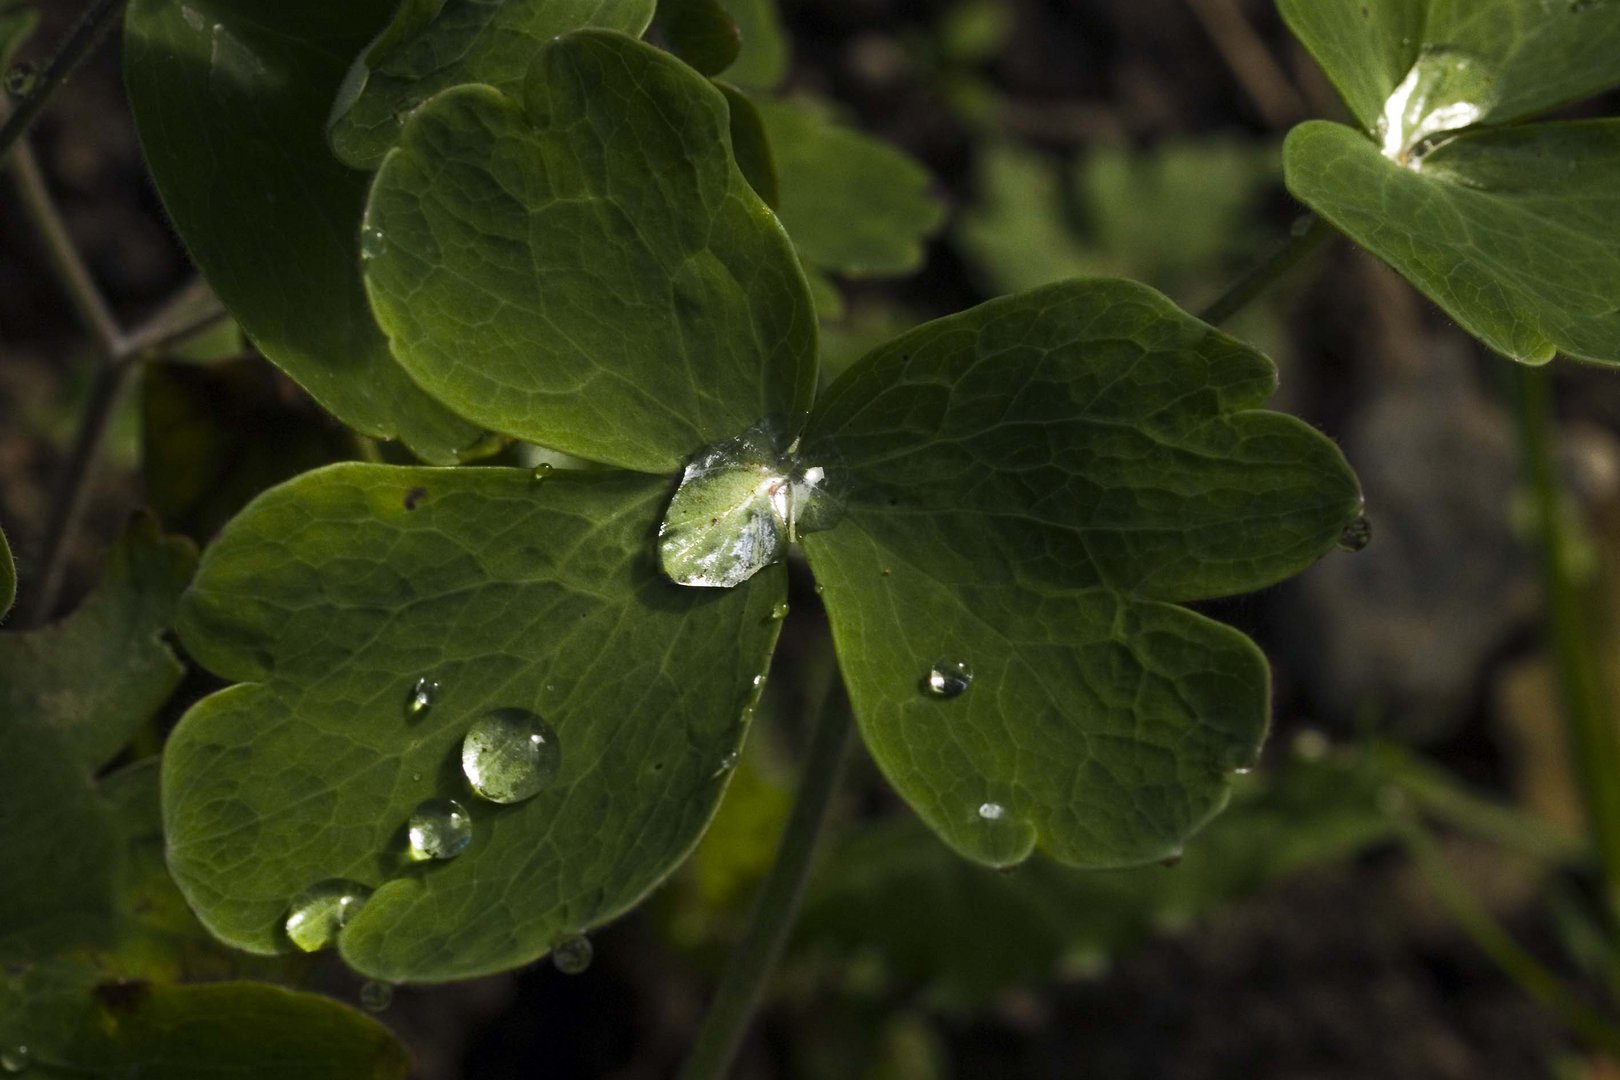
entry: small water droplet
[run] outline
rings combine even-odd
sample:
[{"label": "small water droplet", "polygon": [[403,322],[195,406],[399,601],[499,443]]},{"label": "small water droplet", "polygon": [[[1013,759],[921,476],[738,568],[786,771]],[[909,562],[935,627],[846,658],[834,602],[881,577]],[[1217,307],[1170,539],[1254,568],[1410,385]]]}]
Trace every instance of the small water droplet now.
[{"label": "small water droplet", "polygon": [[550,477],[554,470],[554,466],[548,462],[541,462],[533,468],[531,475],[535,481],[542,481]]},{"label": "small water droplet", "polygon": [[739,754],[735,749],[725,754],[722,758],[715,772],[713,773],[711,778],[717,778],[724,775],[734,769],[738,763],[739,759]]},{"label": "small water droplet", "polygon": [[32,1052],[28,1046],[21,1044],[17,1044],[0,1050],[0,1065],[6,1072],[14,1074],[22,1073],[28,1069],[32,1061]]},{"label": "small water droplet", "polygon": [[772,607],[770,614],[770,621],[779,622],[785,620],[789,613],[790,608],[787,602],[779,602]]},{"label": "small water droplet", "polygon": [[471,787],[481,797],[497,803],[515,803],[534,796],[550,783],[560,769],[560,745],[556,734],[539,716],[527,710],[515,708],[498,708],[473,723],[464,739],[462,751],[462,769]]},{"label": "small water droplet", "polygon": [[406,699],[405,710],[407,718],[417,718],[426,714],[436,701],[442,686],[436,681],[423,677],[416,681]]},{"label": "small water droplet", "polygon": [[757,689],[763,687],[765,680],[765,676],[762,674],[756,674],[752,680],[752,686]]},{"label": "small water droplet", "polygon": [[942,659],[935,662],[927,674],[925,681],[926,689],[931,695],[942,698],[954,698],[965,692],[973,682],[973,673],[971,668],[965,661]]},{"label": "small water droplet", "polygon": [[978,816],[982,819],[988,821],[1000,821],[1006,816],[1006,809],[1002,804],[995,802],[984,802],[978,809]]},{"label": "small water droplet", "polygon": [[366,259],[372,259],[382,256],[387,248],[386,236],[382,230],[368,225],[361,232],[361,256]]},{"label": "small water droplet", "polygon": [[361,1004],[367,1011],[376,1012],[381,1012],[385,1010],[391,1005],[394,995],[394,988],[390,983],[373,980],[364,983],[359,990],[359,999]]},{"label": "small water droplet", "polygon": [[371,890],[355,882],[341,879],[331,879],[312,886],[294,899],[285,922],[285,930],[292,943],[303,951],[312,952],[329,947],[334,943],[340,930],[361,910],[371,894]]},{"label": "small water droplet", "polygon": [[459,802],[449,799],[432,799],[420,803],[412,813],[407,826],[410,858],[415,861],[452,859],[465,850],[472,840],[472,820],[467,810]]},{"label": "small water droplet", "polygon": [[574,935],[560,941],[553,949],[552,957],[553,963],[557,970],[567,975],[579,975],[588,969],[593,959],[594,949],[589,939],[582,935]]},{"label": "small water droplet", "polygon": [[1364,514],[1359,516],[1344,527],[1337,542],[1339,549],[1352,553],[1364,550],[1371,543],[1372,529],[1370,521]]},{"label": "small water droplet", "polygon": [[10,94],[17,97],[25,97],[33,93],[38,84],[38,69],[32,62],[20,61],[9,68],[4,75],[4,88]]}]

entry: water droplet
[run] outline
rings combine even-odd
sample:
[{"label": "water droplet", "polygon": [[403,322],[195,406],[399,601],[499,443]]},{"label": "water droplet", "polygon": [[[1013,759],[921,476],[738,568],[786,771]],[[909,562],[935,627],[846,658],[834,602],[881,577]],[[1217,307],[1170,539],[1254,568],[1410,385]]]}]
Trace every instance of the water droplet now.
[{"label": "water droplet", "polygon": [[935,662],[926,676],[925,683],[928,693],[939,698],[954,698],[965,692],[973,682],[973,673],[971,668],[965,661],[942,659]]},{"label": "water droplet", "polygon": [[1168,869],[1173,868],[1181,862],[1184,856],[1184,852],[1178,849],[1166,857],[1160,860],[1159,866]]},{"label": "water droplet", "polygon": [[739,759],[739,754],[735,749],[725,754],[722,758],[715,772],[713,773],[711,778],[717,778],[724,775],[734,769],[738,763]]},{"label": "water droplet", "polygon": [[1385,157],[1408,168],[1419,169],[1422,156],[1438,137],[1479,122],[1495,103],[1497,95],[1496,74],[1485,61],[1453,49],[1427,46],[1385,103],[1375,128]]},{"label": "water droplet", "polygon": [[22,1073],[28,1069],[32,1061],[32,1053],[28,1045],[18,1044],[0,1050],[0,1065],[6,1072],[14,1074]]},{"label": "water droplet", "polygon": [[548,462],[541,462],[533,468],[531,475],[535,481],[542,481],[550,477],[554,470],[554,466]]},{"label": "water droplet", "polygon": [[472,821],[467,809],[452,799],[431,799],[423,802],[416,807],[409,820],[407,827],[410,858],[415,861],[451,859],[463,852],[472,841]]},{"label": "water droplet", "polygon": [[761,674],[756,674],[752,680],[752,686],[756,689],[762,688],[765,682],[765,675]]},{"label": "water droplet", "polygon": [[387,248],[386,236],[381,229],[367,225],[361,232],[361,256],[366,259],[374,259],[384,254]]},{"label": "water droplet", "polygon": [[1001,821],[1006,815],[1006,809],[1002,804],[995,802],[984,802],[978,809],[978,816],[982,819],[988,821]]},{"label": "water droplet", "polygon": [[1370,520],[1364,515],[1360,515],[1344,527],[1337,542],[1337,546],[1342,550],[1353,553],[1364,550],[1372,540],[1372,526]]},{"label": "water droplet", "polygon": [[567,975],[579,975],[588,969],[593,959],[594,949],[589,939],[582,935],[573,935],[562,940],[554,947],[552,955],[553,963],[557,970]]},{"label": "water droplet", "polygon": [[491,711],[472,725],[464,739],[462,751],[462,768],[471,787],[481,797],[497,803],[515,803],[534,796],[556,776],[561,764],[560,745],[555,732],[537,715],[524,709],[502,708]]},{"label": "water droplet", "polygon": [[1250,746],[1229,746],[1220,753],[1220,760],[1223,770],[1239,775],[1246,775],[1252,771],[1259,757],[1259,748]]},{"label": "water droplet", "polygon": [[770,614],[770,621],[779,622],[785,620],[789,613],[790,608],[787,602],[779,602],[772,607]]},{"label": "water droplet", "polygon": [[17,97],[24,97],[33,93],[38,84],[39,71],[32,62],[20,61],[9,68],[4,75],[4,88],[10,94]]},{"label": "water droplet", "polygon": [[440,683],[424,677],[416,681],[406,699],[405,710],[407,718],[418,718],[426,714],[435,702],[441,689]]},{"label": "water droplet", "polygon": [[312,952],[329,947],[334,943],[340,930],[359,912],[371,895],[371,890],[355,882],[341,879],[330,879],[310,887],[293,900],[285,925],[286,933],[294,945],[306,952]]},{"label": "water droplet", "polygon": [[358,995],[360,1003],[365,1010],[372,1012],[383,1012],[391,1005],[394,995],[394,988],[390,983],[374,980],[368,980],[360,987]]}]

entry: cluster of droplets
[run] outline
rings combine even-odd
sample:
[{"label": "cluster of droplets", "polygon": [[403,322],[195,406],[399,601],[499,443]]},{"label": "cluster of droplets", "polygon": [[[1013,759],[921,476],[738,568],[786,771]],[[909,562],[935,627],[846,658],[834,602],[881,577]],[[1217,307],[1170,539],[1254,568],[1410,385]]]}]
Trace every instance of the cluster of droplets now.
[{"label": "cluster of droplets", "polygon": [[[487,712],[472,724],[463,738],[460,757],[463,776],[471,792],[480,799],[499,804],[513,804],[532,798],[553,782],[561,767],[561,747],[556,733],[538,714],[522,708],[502,707]],[[332,946],[345,925],[362,909],[372,893],[368,887],[352,880],[333,878],[310,887],[293,900],[283,926],[287,937],[297,948],[310,952]],[[448,861],[464,853],[474,840],[474,817],[465,804],[452,798],[430,798],[416,805],[405,826],[406,858],[412,862]],[[415,681],[403,699],[406,720],[422,719],[440,698],[442,684],[426,676]],[[392,991],[384,984],[368,984],[361,997],[367,1007],[384,1008],[387,1002],[374,1006],[363,997],[368,992],[375,998]]]}]

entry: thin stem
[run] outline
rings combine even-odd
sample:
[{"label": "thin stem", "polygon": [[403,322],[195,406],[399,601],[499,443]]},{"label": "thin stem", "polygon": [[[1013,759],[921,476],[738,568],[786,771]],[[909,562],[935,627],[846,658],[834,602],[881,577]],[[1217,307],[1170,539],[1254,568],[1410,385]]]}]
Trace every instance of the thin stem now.
[{"label": "thin stem", "polygon": [[1296,220],[1290,231],[1290,236],[1200,313],[1199,318],[1212,325],[1221,325],[1244,308],[1302,262],[1323,247],[1335,231],[1317,216],[1308,214]]},{"label": "thin stem", "polygon": [[734,948],[684,1068],[680,1080],[719,1080],[726,1075],[759,1006],[770,974],[790,934],[810,868],[813,853],[845,760],[850,731],[850,713],[834,667],[820,707],[800,785],[772,867],[762,886],[749,926]]},{"label": "thin stem", "polygon": [[25,144],[18,147],[10,166],[22,207],[42,240],[49,265],[104,362],[112,362],[123,350],[123,338],[117,322],[83,262],[49,193],[37,161],[30,147]]},{"label": "thin stem", "polygon": [[1620,736],[1609,710],[1610,690],[1591,643],[1597,625],[1590,607],[1591,593],[1581,580],[1571,556],[1574,538],[1554,459],[1554,420],[1546,372],[1516,365],[1519,411],[1518,430],[1526,473],[1535,502],[1537,534],[1546,610],[1571,754],[1586,811],[1591,838],[1596,849],[1611,913],[1620,913]]},{"label": "thin stem", "polygon": [[35,88],[0,125],[0,163],[2,163],[58,89],[89,54],[111,27],[114,17],[122,6],[124,0],[93,0],[63,41],[56,54],[46,65]]},{"label": "thin stem", "polygon": [[161,352],[224,320],[228,313],[206,282],[199,278],[190,283],[170,298],[146,321],[129,332],[123,344],[123,351],[131,358],[138,359]]},{"label": "thin stem", "polygon": [[1508,933],[1454,873],[1449,862],[1439,850],[1433,839],[1417,826],[1409,823],[1401,830],[1403,841],[1435,894],[1455,922],[1487,957],[1524,992],[1558,1015],[1564,1024],[1581,1038],[1616,1059],[1620,1059],[1620,1031],[1596,1009],[1574,993],[1567,984],[1517,944]]},{"label": "thin stem", "polygon": [[1274,128],[1285,128],[1307,113],[1304,101],[1288,76],[1272,55],[1236,0],[1186,0],[1187,5],[1268,125]]},{"label": "thin stem", "polygon": [[81,417],[70,455],[57,486],[41,549],[41,570],[19,621],[23,629],[43,624],[55,609],[65,575],[68,557],[88,503],[89,479],[98,460],[108,427],[136,365],[125,359],[101,366],[98,372],[85,411]]}]

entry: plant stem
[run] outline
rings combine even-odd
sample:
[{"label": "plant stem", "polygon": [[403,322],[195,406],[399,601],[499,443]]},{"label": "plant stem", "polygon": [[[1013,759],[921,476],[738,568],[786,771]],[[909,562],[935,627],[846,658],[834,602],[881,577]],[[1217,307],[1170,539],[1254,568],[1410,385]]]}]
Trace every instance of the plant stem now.
[{"label": "plant stem", "polygon": [[41,74],[38,83],[0,127],[0,163],[2,163],[58,89],[89,54],[111,27],[113,18],[122,7],[123,0],[94,0],[79,18]]},{"label": "plant stem", "polygon": [[1307,214],[1296,220],[1290,230],[1290,236],[1254,267],[1203,310],[1198,317],[1211,325],[1219,326],[1236,314],[1324,245],[1334,234],[1334,230],[1314,214]]},{"label": "plant stem", "polygon": [[851,726],[849,709],[834,665],[821,701],[801,782],[772,867],[763,884],[749,925],[735,947],[682,1072],[680,1080],[719,1080],[726,1075],[760,1003],[765,986],[793,926],[816,844],[845,761]]},{"label": "plant stem", "polygon": [[1554,458],[1554,420],[1546,372],[1516,365],[1519,415],[1518,430],[1527,478],[1533,494],[1546,611],[1571,753],[1604,883],[1610,913],[1620,913],[1620,738],[1609,710],[1610,689],[1591,642],[1597,624],[1589,607],[1590,591],[1582,582],[1571,557],[1574,540]]},{"label": "plant stem", "polygon": [[1620,1033],[1604,1016],[1570,989],[1567,984],[1522,948],[1456,876],[1431,837],[1415,824],[1408,824],[1400,831],[1407,848],[1450,917],[1488,958],[1522,990],[1559,1016],[1564,1025],[1590,1044],[1620,1061]]}]

